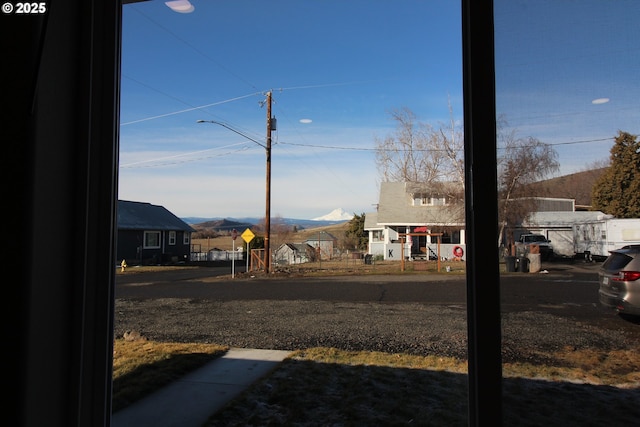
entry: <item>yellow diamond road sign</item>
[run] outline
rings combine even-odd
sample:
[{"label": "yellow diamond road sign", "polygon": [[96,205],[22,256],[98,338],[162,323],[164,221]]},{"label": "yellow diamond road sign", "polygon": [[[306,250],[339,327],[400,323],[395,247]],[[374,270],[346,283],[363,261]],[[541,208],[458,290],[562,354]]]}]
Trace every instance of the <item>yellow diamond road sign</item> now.
[{"label": "yellow diamond road sign", "polygon": [[247,243],[249,243],[255,236],[255,235],[248,227],[241,235],[242,239]]}]

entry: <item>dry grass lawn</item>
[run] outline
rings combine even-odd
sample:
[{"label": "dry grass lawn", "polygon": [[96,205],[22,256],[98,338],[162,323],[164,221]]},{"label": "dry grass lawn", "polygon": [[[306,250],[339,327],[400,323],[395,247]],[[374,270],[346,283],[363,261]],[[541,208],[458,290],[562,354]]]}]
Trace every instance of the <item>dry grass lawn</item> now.
[{"label": "dry grass lawn", "polygon": [[139,337],[135,337],[131,339],[118,339],[114,340],[113,365],[113,380],[112,403],[114,412],[123,408],[179,378],[216,358],[221,356],[227,351],[228,347],[215,345],[201,344],[190,344],[151,342]]},{"label": "dry grass lawn", "polygon": [[[324,348],[297,351],[274,372],[210,419],[206,426],[289,425],[303,426],[392,425],[467,426],[467,366],[465,361],[430,356],[424,357],[393,354],[350,352]],[[632,425],[637,422],[640,411],[637,406],[640,383],[638,372],[621,373],[620,362],[638,363],[638,352],[622,352],[608,355],[576,354],[570,357],[580,367],[567,368],[510,364],[504,366],[503,407],[504,425],[521,426],[561,425],[567,426]]]},{"label": "dry grass lawn", "polygon": [[[208,426],[273,425],[396,425],[407,424],[443,426],[466,425],[467,395],[467,361],[435,356],[419,356],[373,352],[351,352],[328,348],[313,348],[294,352],[271,375],[259,382],[209,420]],[[503,397],[506,425],[632,425],[640,414],[637,403],[640,396],[640,370],[640,349],[612,352],[582,351],[569,348],[551,355],[550,360],[558,361],[557,365],[503,364],[504,387]],[[214,345],[161,343],[139,340],[116,339],[114,350],[114,377],[113,404],[116,411],[223,354],[228,348]]]}]

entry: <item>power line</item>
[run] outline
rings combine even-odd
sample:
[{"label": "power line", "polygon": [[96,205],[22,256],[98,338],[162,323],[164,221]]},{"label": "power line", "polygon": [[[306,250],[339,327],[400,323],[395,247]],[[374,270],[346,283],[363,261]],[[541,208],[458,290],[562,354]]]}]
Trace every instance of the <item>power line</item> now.
[{"label": "power line", "polygon": [[[365,151],[373,151],[384,150],[383,148],[373,147],[374,148],[354,147],[348,147],[308,144],[294,143],[279,141],[280,144],[298,146],[302,147],[317,148],[336,150]],[[553,143],[543,143],[550,146],[569,145],[596,142],[611,141],[613,138],[602,138],[598,139],[595,139]],[[411,151],[440,152],[449,150],[436,148],[424,149],[414,149]],[[498,149],[504,149],[504,147],[498,147]],[[456,151],[463,151],[460,149]]]},{"label": "power line", "polygon": [[375,151],[378,149],[374,148],[352,147],[329,146],[321,145],[294,143],[279,141],[279,144],[289,145],[296,146],[312,148],[332,149],[339,150],[364,151]]},{"label": "power line", "polygon": [[352,85],[368,83],[386,81],[391,79],[376,79],[378,80],[373,80],[351,81],[334,83],[316,84],[286,87],[283,88],[273,89],[281,92],[291,90],[310,89],[317,88],[332,87]]},{"label": "power line", "polygon": [[552,143],[551,143],[546,144],[552,146],[565,145],[569,145],[586,143],[595,142],[611,141],[614,138],[602,138],[600,139],[584,140],[568,142]]},{"label": "power line", "polygon": [[123,126],[161,118],[179,114],[196,110],[202,109],[213,106],[222,104],[257,95],[262,93],[260,92],[255,92],[250,94],[249,94],[217,102],[200,106],[196,106],[188,109],[177,111],[149,117],[128,122],[122,123],[119,125]]},{"label": "power line", "polygon": [[[226,156],[251,149],[247,142],[242,142],[219,147],[169,156],[146,160],[120,165],[120,168],[124,169],[143,168],[149,168],[169,165],[174,164],[180,164],[203,160],[213,158]],[[179,158],[207,152],[214,150],[220,150],[226,148],[234,147],[235,146],[242,146],[241,148],[214,155],[205,156],[189,159],[170,161],[159,163],[155,163],[158,162]],[[149,165],[143,165],[145,164],[151,164]]]},{"label": "power line", "polygon": [[[226,146],[185,153],[158,158],[145,160],[121,165],[119,167],[123,169],[144,168],[151,168],[170,165],[187,163],[231,155],[251,149],[246,146],[246,141],[241,143],[231,144]],[[279,141],[278,144],[296,146],[310,148],[319,148],[331,150],[366,151],[378,151],[378,148],[346,147],[319,145],[309,144],[291,143]],[[179,158],[221,149],[232,147],[239,145],[245,145],[242,148],[218,154],[188,159],[161,162],[165,160],[177,159]],[[602,139],[597,139],[557,143],[547,145],[566,145],[607,141],[611,139],[604,138]],[[443,149],[422,149],[417,151],[431,152],[440,151],[446,151]]]}]

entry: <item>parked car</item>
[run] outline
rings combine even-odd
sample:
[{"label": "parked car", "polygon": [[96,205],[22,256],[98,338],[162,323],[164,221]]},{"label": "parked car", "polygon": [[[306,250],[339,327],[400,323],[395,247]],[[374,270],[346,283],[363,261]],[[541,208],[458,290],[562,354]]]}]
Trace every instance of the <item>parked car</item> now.
[{"label": "parked car", "polygon": [[640,316],[640,245],[629,245],[618,249],[610,251],[610,254],[603,263],[599,271],[599,298],[600,302],[603,306],[612,308],[616,310],[620,313],[636,316]]}]

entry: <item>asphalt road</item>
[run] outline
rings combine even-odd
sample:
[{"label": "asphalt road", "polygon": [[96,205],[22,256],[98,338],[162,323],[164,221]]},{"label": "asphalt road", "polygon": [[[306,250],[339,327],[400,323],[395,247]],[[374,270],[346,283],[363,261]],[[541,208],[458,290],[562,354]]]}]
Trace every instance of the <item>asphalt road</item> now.
[{"label": "asphalt road", "polygon": [[[150,339],[191,342],[210,342],[238,347],[270,348],[287,350],[316,346],[330,346],[352,350],[400,351],[423,354],[435,353],[463,357],[466,353],[466,281],[464,276],[449,274],[374,276],[350,276],[319,278],[229,278],[229,268],[199,268],[156,273],[122,274],[117,275],[115,328],[116,336],[133,329]],[[532,355],[569,345],[578,348],[617,348],[640,345],[640,327],[638,323],[621,317],[598,304],[597,264],[569,264],[551,263],[543,266],[547,273],[508,273],[501,277],[501,307],[503,323],[503,345],[507,358],[531,360]]]}]

